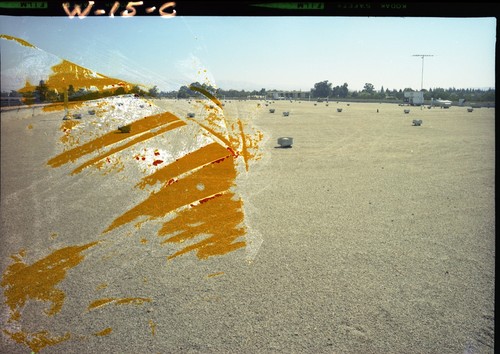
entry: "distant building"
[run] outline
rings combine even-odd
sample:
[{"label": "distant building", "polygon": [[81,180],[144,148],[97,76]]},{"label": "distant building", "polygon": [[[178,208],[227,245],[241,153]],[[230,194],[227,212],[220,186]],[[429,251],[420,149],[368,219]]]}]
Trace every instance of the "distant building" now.
[{"label": "distant building", "polygon": [[419,106],[424,104],[424,98],[423,93],[422,91],[416,92],[411,92],[407,91],[405,92],[404,93],[404,102],[413,106]]},{"label": "distant building", "polygon": [[280,91],[274,90],[272,91],[268,91],[267,94],[268,99],[278,100],[291,99],[309,99],[311,95],[311,91],[298,91],[294,90],[290,91]]},{"label": "distant building", "polygon": [[22,97],[1,97],[1,101],[0,105],[1,107],[14,106],[19,106],[24,105],[23,100],[22,102]]}]

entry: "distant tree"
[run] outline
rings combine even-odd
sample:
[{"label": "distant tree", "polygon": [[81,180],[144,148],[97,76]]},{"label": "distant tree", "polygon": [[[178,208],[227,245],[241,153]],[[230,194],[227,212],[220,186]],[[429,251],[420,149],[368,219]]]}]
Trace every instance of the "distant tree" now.
[{"label": "distant tree", "polygon": [[183,87],[182,85],[178,91],[178,93],[177,97],[180,98],[188,98],[194,95],[194,92],[189,89],[189,87],[188,87],[184,85]]},{"label": "distant tree", "polygon": [[330,96],[332,92],[332,83],[329,83],[328,80],[324,80],[326,81],[319,82],[315,84],[314,83],[314,88],[312,89],[313,97],[321,97],[325,98]]},{"label": "distant tree", "polygon": [[158,87],[155,85],[153,88],[149,89],[149,91],[148,92],[151,97],[158,97],[159,91],[158,92]]},{"label": "distant tree", "polygon": [[48,100],[47,96],[49,90],[47,84],[43,81],[45,80],[40,80],[39,84],[35,89],[35,91],[38,95],[40,102],[44,102]]},{"label": "distant tree", "polygon": [[126,91],[124,87],[119,87],[114,91],[114,95],[121,95],[126,94]]},{"label": "distant tree", "polygon": [[131,93],[136,94],[140,96],[144,96],[146,93],[146,91],[142,90],[138,85],[134,85],[136,86],[133,86],[131,90],[128,92]]},{"label": "distant tree", "polygon": [[363,90],[363,92],[365,92],[369,94],[370,94],[374,93],[375,89],[374,91],[374,85],[370,83],[365,83]]},{"label": "distant tree", "polygon": [[26,92],[24,92],[22,93],[23,101],[24,103],[29,105],[35,103],[36,99],[34,92],[30,91]]},{"label": "distant tree", "polygon": [[68,97],[70,97],[74,95],[75,94],[75,90],[73,86],[74,85],[69,85],[68,90]]},{"label": "distant tree", "polygon": [[347,97],[349,92],[348,89],[348,85],[349,84],[345,83],[340,87],[339,95],[341,98],[345,98]]},{"label": "distant tree", "polygon": [[55,90],[48,90],[46,94],[46,101],[54,102],[59,101],[60,96],[57,94]]},{"label": "distant tree", "polygon": [[380,93],[384,93],[385,91],[384,92],[384,88],[385,87],[381,86]]}]

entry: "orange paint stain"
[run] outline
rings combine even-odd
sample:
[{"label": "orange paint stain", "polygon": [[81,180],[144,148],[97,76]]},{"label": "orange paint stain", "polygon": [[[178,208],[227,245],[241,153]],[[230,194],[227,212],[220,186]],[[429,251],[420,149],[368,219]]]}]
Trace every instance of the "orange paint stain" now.
[{"label": "orange paint stain", "polygon": [[16,37],[3,34],[2,35],[1,33],[0,38],[3,38],[7,40],[12,40],[17,42],[22,45],[27,47],[36,48],[35,46],[28,42],[22,39]]},{"label": "orange paint stain", "polygon": [[262,132],[258,131],[254,131],[253,134],[245,134],[244,130],[244,126],[241,120],[238,120],[237,122],[240,134],[241,143],[241,147],[239,151],[244,160],[246,171],[250,170],[249,169],[249,160],[258,160],[258,152],[259,144],[262,140],[264,136],[263,136]]},{"label": "orange paint stain", "polygon": [[87,310],[89,311],[97,309],[110,304],[120,305],[131,304],[142,304],[145,302],[151,302],[151,298],[146,298],[137,297],[133,298],[107,298],[99,299],[94,301],[89,305]]},{"label": "orange paint stain", "polygon": [[[58,102],[56,103],[52,103],[45,106],[41,109],[45,112],[52,112],[61,111],[65,109],[66,107],[64,103],[62,102]],[[78,101],[76,102],[68,102],[67,107],[69,109],[76,109],[81,107],[83,103],[84,102]],[[30,91],[27,87],[25,90]]]},{"label": "orange paint stain", "polygon": [[141,304],[145,302],[151,302],[151,299],[149,298],[121,298],[123,299],[118,299],[116,302],[117,305],[126,304]]},{"label": "orange paint stain", "polygon": [[80,121],[76,120],[66,120],[64,121],[63,121],[60,127],[60,130],[66,133],[67,132],[74,128],[76,126],[80,124]]},{"label": "orange paint stain", "polygon": [[222,103],[214,96],[211,93],[204,89],[203,88],[191,85],[189,86],[190,90],[196,91],[201,93],[204,95],[221,108],[222,108]]},{"label": "orange paint stain", "polygon": [[46,82],[47,85],[58,90],[63,90],[70,85],[73,85],[75,89],[82,88],[89,88],[94,87],[101,91],[105,89],[111,89],[115,86],[124,85],[129,89],[134,85],[128,83],[124,84],[122,80],[115,79],[92,71],[69,61],[64,60],[60,63],[52,66],[52,73]]},{"label": "orange paint stain", "polygon": [[156,330],[156,323],[155,323],[151,320],[149,320],[149,325],[151,329],[152,335],[153,336],[155,336]]},{"label": "orange paint stain", "polygon": [[[148,132],[141,135],[136,138],[131,140],[124,144],[112,149],[104,154],[98,156],[86,162],[78,167],[72,171],[72,174],[76,174],[80,172],[85,168],[90,166],[111,155],[124,150],[134,145],[162,134],[166,132],[186,125],[186,123],[180,120],[177,120],[159,129],[154,132]],[[145,160],[145,156],[141,159]]]},{"label": "orange paint stain", "polygon": [[224,194],[191,208],[183,210],[172,220],[163,224],[162,228],[158,231],[158,236],[167,236],[175,233],[175,235],[166,239],[161,243],[181,243],[198,237],[202,234],[209,234],[200,241],[189,245],[167,258],[172,259],[183,254],[194,251],[199,259],[205,259],[211,256],[222,255],[245,246],[245,241],[236,241],[245,234],[245,227],[243,226],[244,216],[242,209],[243,204],[241,199],[233,200],[234,194],[230,192]]},{"label": "orange paint stain", "polygon": [[219,159],[223,159],[230,156],[228,150],[218,143],[212,143],[201,148],[180,158],[174,162],[158,170],[154,173],[142,179],[140,183],[137,186],[144,189],[146,185],[153,185],[159,182],[172,184],[175,177],[201,167]]},{"label": "orange paint stain", "polygon": [[193,121],[211,134],[217,138],[225,144],[227,149],[230,151],[233,156],[237,156],[237,154],[230,141],[225,136],[204,124],[200,123],[195,120],[191,118],[189,120]]},{"label": "orange paint stain", "polygon": [[241,121],[242,120],[238,120],[238,124],[241,134],[241,154],[243,157],[245,165],[246,171],[248,171],[248,163],[249,157],[250,157],[248,152],[246,140],[247,140],[243,130],[243,125]]},{"label": "orange paint stain", "polygon": [[12,256],[14,263],[8,266],[2,277],[1,286],[5,288],[4,292],[5,302],[9,307],[12,313],[15,314],[24,307],[29,299],[43,301],[52,303],[51,308],[45,311],[47,315],[53,315],[57,313],[61,310],[65,297],[64,292],[56,287],[65,277],[68,270],[78,265],[85,258],[81,253],[87,249],[94,246],[99,242],[94,242],[80,246],[72,246],[63,248],[55,251],[46,257],[30,265],[25,264],[22,260],[22,254]]},{"label": "orange paint stain", "polygon": [[64,134],[60,139],[61,143],[65,144],[66,145],[73,145],[77,144],[79,140],[72,135],[71,132],[73,128],[80,124],[80,121],[74,120],[64,120],[60,127],[60,129]]},{"label": "orange paint stain", "polygon": [[[130,222],[142,216],[147,216],[149,220],[166,216],[170,212],[175,210],[180,207],[190,204],[199,200],[227,190],[234,185],[236,174],[234,163],[234,158],[230,157],[217,164],[209,164],[172,184],[162,188],[159,192],[153,193],[144,201],[117,218],[113,222],[104,232],[105,233]],[[197,187],[201,183],[206,187],[200,191]]]},{"label": "orange paint stain", "polygon": [[140,240],[141,244],[147,244],[148,240],[144,238],[143,238]]},{"label": "orange paint stain", "polygon": [[103,306],[110,303],[115,301],[115,298],[106,298],[102,299],[99,299],[92,302],[88,307],[88,309],[89,311]]},{"label": "orange paint stain", "polygon": [[108,284],[104,283],[99,284],[96,288],[97,291],[102,290],[108,287]]},{"label": "orange paint stain", "polygon": [[[83,156],[124,140],[136,135],[138,135],[166,124],[176,122],[182,122],[173,114],[167,112],[160,114],[146,117],[136,121],[131,124],[131,133],[127,134],[120,133],[119,131],[113,131],[80,146],[64,152],[49,160],[47,164],[52,167],[58,167],[71,161],[74,161]],[[138,141],[142,141],[146,139],[141,139]]]},{"label": "orange paint stain", "polygon": [[111,334],[112,332],[112,328],[108,327],[109,328],[106,328],[101,331],[94,334],[96,336],[106,336]]},{"label": "orange paint stain", "polygon": [[28,346],[33,352],[37,353],[43,349],[48,346],[53,346],[62,342],[69,340],[71,336],[69,332],[61,336],[57,337],[52,336],[46,331],[42,331],[31,333],[27,333],[22,331],[16,332],[10,332],[7,330],[3,330],[3,332],[16,342]]},{"label": "orange paint stain", "polygon": [[214,273],[207,275],[208,278],[216,277],[222,275],[226,273],[223,272],[218,272]]},{"label": "orange paint stain", "polygon": [[31,124],[30,123],[27,127],[28,131],[29,130],[33,129],[33,125]]}]

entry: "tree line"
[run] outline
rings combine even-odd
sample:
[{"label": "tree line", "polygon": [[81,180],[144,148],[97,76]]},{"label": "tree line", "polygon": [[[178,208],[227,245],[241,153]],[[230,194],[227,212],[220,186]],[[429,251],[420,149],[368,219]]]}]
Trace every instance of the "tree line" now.
[{"label": "tree line", "polygon": [[[333,98],[331,99],[345,98],[384,100],[388,99],[397,100],[404,100],[404,92],[411,92],[418,91],[411,88],[399,89],[400,90],[392,89],[393,90],[385,89],[383,86],[377,91],[372,83],[365,83],[362,91],[349,91],[347,82],[341,86],[331,87],[334,85],[327,80],[315,84],[311,90],[313,98]],[[487,102],[495,102],[495,89],[489,89],[485,90],[477,89],[458,89],[453,87],[448,89],[440,88],[432,88],[428,90],[423,90],[425,100],[438,99],[457,101],[462,98],[468,101]]]},{"label": "tree line", "polygon": [[[125,87],[121,87],[104,90],[89,90],[82,88],[76,91],[73,85],[69,85],[67,91],[68,101],[82,101],[126,94],[135,94],[139,96],[148,96],[156,97],[158,94],[158,89],[156,86],[146,91],[137,85],[134,86],[130,89],[126,89]],[[25,104],[44,103],[51,103],[64,102],[65,93],[50,87],[46,84],[44,80],[41,80],[37,86],[32,90],[24,90],[20,92],[13,90],[10,92],[1,91],[1,97],[9,97],[20,98]]]},{"label": "tree line", "polygon": [[[129,89],[122,87],[100,91],[83,89],[75,90],[74,86],[69,84],[67,92],[69,101],[89,100],[125,94],[134,94],[141,97],[162,98],[172,98],[181,99],[203,97],[202,93],[189,89],[193,86],[203,89],[220,99],[229,98],[237,99],[268,98],[272,97],[272,93],[278,91],[265,89],[248,91],[231,89],[227,90],[214,87],[204,83],[195,82],[189,85],[182,85],[179,90],[161,91],[155,86],[147,91],[136,85]],[[372,83],[366,83],[361,91],[349,90],[347,83],[335,86],[327,80],[325,80],[314,84],[310,91],[310,97],[316,99],[344,99],[383,100],[404,100],[404,92],[410,91],[417,91],[410,88],[395,90],[382,87],[377,91]],[[462,98],[468,101],[483,102],[495,102],[495,89],[482,90],[478,89],[458,89],[453,87],[448,89],[438,88],[423,90],[425,100],[430,100],[431,98],[457,101]],[[39,103],[64,102],[64,92],[59,92],[48,86],[42,79],[34,90],[20,93],[16,91],[6,92],[1,92],[1,97],[20,97],[26,104]]]}]

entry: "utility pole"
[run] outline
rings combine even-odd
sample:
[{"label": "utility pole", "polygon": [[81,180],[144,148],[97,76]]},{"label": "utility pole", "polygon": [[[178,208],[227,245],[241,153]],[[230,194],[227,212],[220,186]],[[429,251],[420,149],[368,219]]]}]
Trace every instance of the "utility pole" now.
[{"label": "utility pole", "polygon": [[424,58],[427,57],[431,57],[435,55],[421,54],[416,54],[412,56],[422,57],[422,66],[421,83],[421,92],[423,89],[423,84],[424,66]]}]

